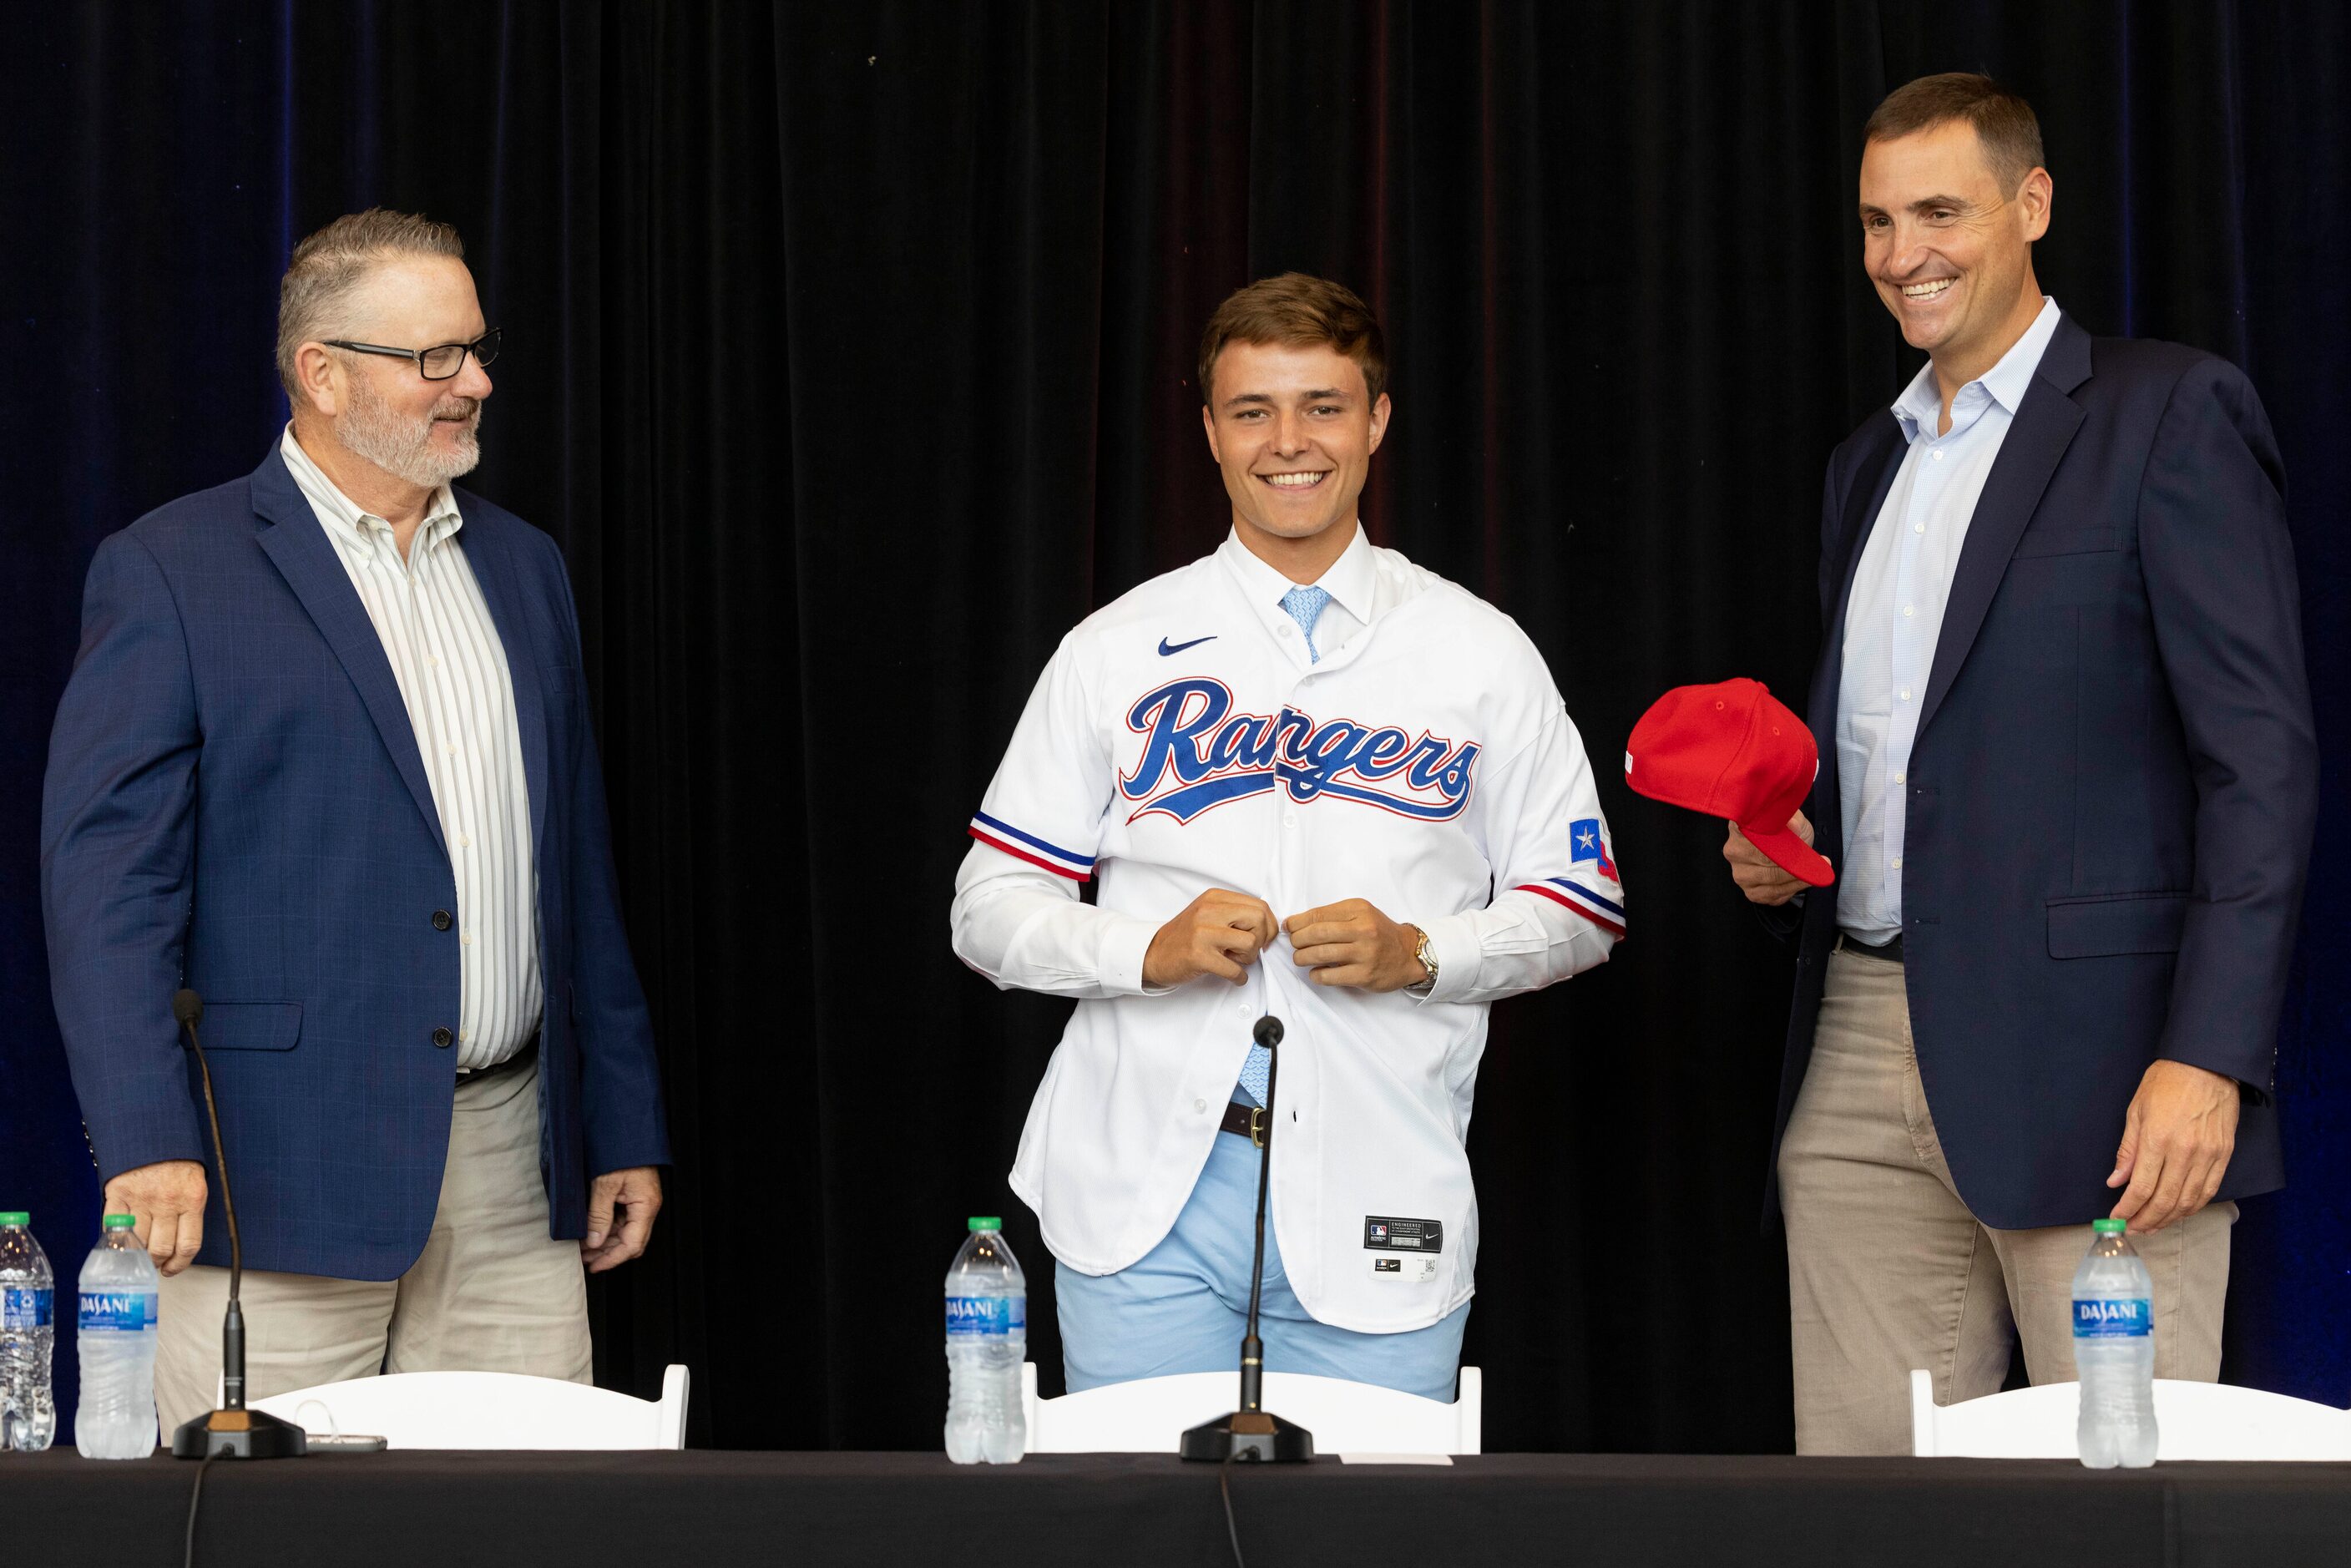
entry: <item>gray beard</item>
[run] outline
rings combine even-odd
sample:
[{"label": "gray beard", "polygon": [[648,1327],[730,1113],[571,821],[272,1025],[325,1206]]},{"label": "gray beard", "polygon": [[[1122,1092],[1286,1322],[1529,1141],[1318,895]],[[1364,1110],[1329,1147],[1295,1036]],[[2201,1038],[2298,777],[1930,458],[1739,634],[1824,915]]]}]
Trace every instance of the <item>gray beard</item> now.
[{"label": "gray beard", "polygon": [[432,448],[433,416],[413,421],[397,413],[360,378],[352,378],[349,405],[336,423],[336,438],[348,450],[398,479],[422,487],[435,488],[470,472],[479,462],[478,424],[479,402],[455,398],[436,406],[435,413],[456,412],[453,404],[469,404],[469,419],[456,449],[444,454]]}]

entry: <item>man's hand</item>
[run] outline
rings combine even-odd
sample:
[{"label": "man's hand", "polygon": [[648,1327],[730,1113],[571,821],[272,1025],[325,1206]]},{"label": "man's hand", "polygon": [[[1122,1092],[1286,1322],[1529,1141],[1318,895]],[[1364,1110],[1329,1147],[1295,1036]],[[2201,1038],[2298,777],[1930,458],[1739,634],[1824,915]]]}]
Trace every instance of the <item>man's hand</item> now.
[{"label": "man's hand", "polygon": [[[1750,902],[1770,906],[1782,905],[1810,884],[1783,869],[1756,848],[1735,822],[1729,823],[1723,854],[1730,865],[1734,880]],[[1813,842],[1814,830],[1801,810],[1790,819],[1790,826],[1808,846]]]},{"label": "man's hand", "polygon": [[1146,951],[1143,969],[1144,984],[1155,989],[1182,985],[1201,975],[1216,975],[1238,986],[1246,980],[1245,969],[1277,936],[1277,921],[1269,904],[1251,895],[1212,887],[1202,894],[1156,932]]},{"label": "man's hand", "polygon": [[[664,1199],[658,1168],[648,1166],[620,1170],[594,1177],[590,1197],[587,1234],[580,1244],[581,1258],[589,1272],[601,1272],[643,1254]],[[622,1211],[617,1231],[613,1228],[616,1206]]]},{"label": "man's hand", "polygon": [[1374,992],[1388,992],[1423,982],[1428,974],[1416,955],[1421,934],[1413,926],[1394,922],[1364,899],[1352,899],[1292,915],[1283,925],[1293,945],[1295,963],[1310,970],[1311,982],[1328,987],[1353,987]]},{"label": "man's hand", "polygon": [[2241,1104],[2237,1081],[2183,1062],[2158,1059],[2148,1067],[2127,1109],[2116,1166],[2105,1184],[2111,1188],[2129,1183],[2110,1216],[2128,1221],[2131,1231],[2149,1233],[2192,1216],[2211,1201],[2220,1185],[2232,1153]]},{"label": "man's hand", "polygon": [[202,1244],[207,1183],[204,1165],[193,1160],[172,1160],[152,1164],[120,1173],[104,1185],[103,1213],[133,1215],[136,1233],[163,1275],[177,1275],[193,1262]]},{"label": "man's hand", "polygon": [[2149,1065],[2123,1118],[2123,1146],[2114,1152],[2114,1176],[2105,1178],[2109,1188],[2130,1183],[2114,1209],[2115,1220],[2130,1220],[2130,1228],[2147,1233],[2188,1218],[2211,1201],[2229,1168],[2229,1158],[2236,1150],[2236,1080],[2180,1062],[2159,1061]]}]

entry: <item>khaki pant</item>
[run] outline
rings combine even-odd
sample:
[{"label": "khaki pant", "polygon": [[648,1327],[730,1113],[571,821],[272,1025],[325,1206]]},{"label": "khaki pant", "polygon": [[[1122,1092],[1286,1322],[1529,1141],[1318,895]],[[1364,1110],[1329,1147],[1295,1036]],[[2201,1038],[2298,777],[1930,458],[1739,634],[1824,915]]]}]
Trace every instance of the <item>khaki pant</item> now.
[{"label": "khaki pant", "polygon": [[[549,1239],[548,1205],[538,1166],[538,1064],[456,1089],[450,1144],[436,1216],[420,1259],[396,1281],[365,1281],[247,1270],[240,1291],[246,1322],[248,1400],[375,1374],[456,1369],[515,1372],[588,1383],[592,1372],[582,1267],[577,1241]],[[177,1425],[214,1407],[229,1271],[216,1268],[192,1268],[162,1282],[156,1397],[165,1441]]]},{"label": "khaki pant", "polygon": [[[1911,1452],[1909,1371],[1925,1368],[1943,1406],[2000,1391],[2017,1341],[2035,1385],[2074,1380],[2070,1283],[2092,1237],[2088,1224],[2004,1231],[1980,1224],[1959,1197],[1938,1140],[1915,1057],[1901,965],[1842,950],[1831,956],[1810,1065],[1779,1155],[1778,1169],[1788,1238],[1797,1450],[1800,1454],[1903,1455]],[[2234,1204],[2220,1202],[2157,1233],[2130,1239],[2152,1275],[2157,1377],[2211,1381],[2218,1375]],[[2125,1107],[2114,1107],[2116,1140]]]}]

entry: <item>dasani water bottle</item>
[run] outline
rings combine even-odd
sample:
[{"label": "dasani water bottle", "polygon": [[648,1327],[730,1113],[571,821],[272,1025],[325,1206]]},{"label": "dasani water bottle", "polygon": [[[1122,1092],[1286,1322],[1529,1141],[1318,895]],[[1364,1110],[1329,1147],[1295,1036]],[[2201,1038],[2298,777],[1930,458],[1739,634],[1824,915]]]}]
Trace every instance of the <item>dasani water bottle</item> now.
[{"label": "dasani water bottle", "polygon": [[2074,1277],[2072,1289],[2074,1361],[2079,1380],[2078,1454],[2085,1468],[2147,1468],[2156,1460],[2158,1438],[2153,1399],[2152,1282],[2149,1272],[2128,1241],[2124,1219],[2103,1218],[2093,1221],[2094,1239]]},{"label": "dasani water bottle", "polygon": [[54,1278],[48,1260],[29,1229],[29,1216],[24,1211],[0,1212],[0,1452],[39,1452],[51,1447],[55,1426],[52,1376]]},{"label": "dasani water bottle", "polygon": [[153,1396],[153,1374],[157,1352],[159,1272],[146,1249],[137,1239],[131,1215],[107,1215],[101,1238],[90,1253],[79,1277],[80,1301],[78,1332],[80,1396],[75,1424],[76,1447],[83,1457],[92,1458],[145,1458],[158,1447],[158,1416]]},{"label": "dasani water bottle", "polygon": [[998,1218],[973,1218],[967,1221],[968,1235],[946,1277],[945,1290],[946,1346],[950,1375],[950,1396],[945,1428],[946,1453],[955,1463],[1015,1463],[1024,1456],[1027,1434],[1019,1385],[1026,1343],[1025,1277],[1003,1236]]}]

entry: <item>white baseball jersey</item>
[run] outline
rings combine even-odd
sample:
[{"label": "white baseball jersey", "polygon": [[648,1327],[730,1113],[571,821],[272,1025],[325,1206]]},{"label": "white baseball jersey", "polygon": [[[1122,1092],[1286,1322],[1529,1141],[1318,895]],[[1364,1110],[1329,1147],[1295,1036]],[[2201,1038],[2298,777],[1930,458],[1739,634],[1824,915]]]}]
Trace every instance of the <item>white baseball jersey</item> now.
[{"label": "white baseball jersey", "polygon": [[[1491,1000],[1547,985],[1604,961],[1624,932],[1624,896],[1585,752],[1540,654],[1511,620],[1456,585],[1370,544],[1362,532],[1317,585],[1333,596],[1315,629],[1319,664],[1280,601],[1293,585],[1231,537],[1212,556],[1144,583],[1074,628],[1044,671],[971,828],[951,916],[956,954],[998,984],[1080,998],[1033,1103],[1010,1179],[1060,1261],[1096,1276],[1131,1266],[1168,1233],[1205,1164],[1260,1015],[1280,1018],[1270,1214],[1293,1290],[1317,1320],[1361,1332],[1405,1332],[1436,1322],[1473,1293],[1478,1217],[1464,1144]],[[1146,992],[1143,956],[1156,929],[1211,886],[1260,896],[1280,919],[1355,896],[1427,932],[1440,975],[1427,997],[1313,985],[1284,935],[1235,985],[1214,977]]]}]

